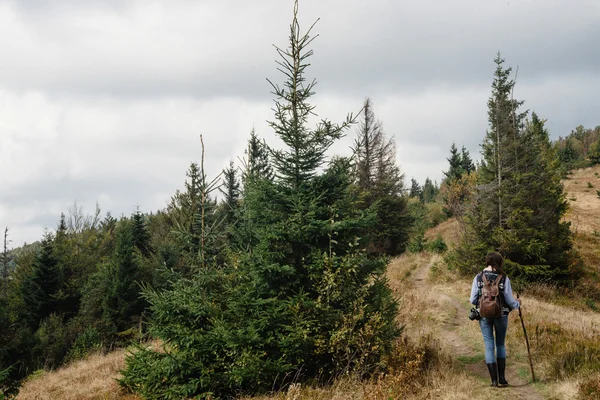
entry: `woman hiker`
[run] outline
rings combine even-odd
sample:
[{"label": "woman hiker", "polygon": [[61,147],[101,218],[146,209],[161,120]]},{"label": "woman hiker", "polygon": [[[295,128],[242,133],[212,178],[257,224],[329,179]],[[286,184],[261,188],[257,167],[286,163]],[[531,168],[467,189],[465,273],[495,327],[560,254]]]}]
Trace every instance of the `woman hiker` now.
[{"label": "woman hiker", "polygon": [[[484,312],[480,309],[482,316],[479,321],[483,337],[485,348],[485,359],[492,382],[491,386],[508,385],[505,376],[506,357],[505,340],[508,324],[508,315],[511,310],[519,308],[521,301],[513,297],[512,287],[509,279],[502,270],[503,258],[499,253],[491,252],[486,257],[486,263],[487,267],[474,278],[471,291],[470,302],[478,308],[480,305],[480,301],[484,284],[490,283],[493,287],[496,279],[501,278],[497,285],[502,309],[498,313],[499,316],[492,318],[488,317],[484,317],[489,311]],[[489,290],[486,288],[486,298]]]}]

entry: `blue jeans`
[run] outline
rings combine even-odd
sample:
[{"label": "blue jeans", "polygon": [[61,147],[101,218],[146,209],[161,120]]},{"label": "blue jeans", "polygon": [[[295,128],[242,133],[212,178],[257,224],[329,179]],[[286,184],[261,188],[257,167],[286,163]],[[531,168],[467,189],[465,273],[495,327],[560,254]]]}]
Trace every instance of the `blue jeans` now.
[{"label": "blue jeans", "polygon": [[[494,363],[496,362],[496,358],[506,358],[505,338],[506,336],[508,324],[508,316],[506,315],[499,318],[482,318],[479,322],[484,341],[485,349],[485,358],[487,364]],[[496,350],[496,356],[494,356],[494,350]],[[495,342],[494,339],[494,330],[495,332]]]}]

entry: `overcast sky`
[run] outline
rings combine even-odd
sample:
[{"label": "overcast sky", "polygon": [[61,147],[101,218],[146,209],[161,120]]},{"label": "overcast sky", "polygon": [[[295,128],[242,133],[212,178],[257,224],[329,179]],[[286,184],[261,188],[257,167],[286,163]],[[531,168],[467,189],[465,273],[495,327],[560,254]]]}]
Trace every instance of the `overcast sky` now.
[{"label": "overcast sky", "polygon": [[[55,229],[59,216],[75,202],[91,213],[96,202],[116,216],[132,213],[138,204],[143,212],[162,209],[177,189],[182,188],[188,165],[200,159],[200,133],[205,137],[207,173],[213,175],[242,154],[252,127],[273,146],[279,145],[265,122],[272,118],[272,97],[267,79],[283,82],[276,70],[274,45],[285,46],[292,13],[292,0],[164,0],[160,1],[0,0],[0,227],[9,226],[14,247],[40,239],[44,228]],[[321,35],[313,42],[314,54],[308,76],[319,81],[314,99],[319,116],[340,122],[348,112],[358,112],[365,96],[371,97],[388,136],[395,137],[398,160],[409,184],[412,176],[422,184],[427,176],[440,182],[452,141],[466,146],[476,160],[487,125],[486,102],[490,92],[496,51],[501,50],[508,66],[519,67],[515,97],[526,101],[525,106],[547,119],[552,139],[567,135],[576,125],[600,126],[600,3],[596,0],[417,0],[300,0],[300,23],[305,29],[319,17],[315,32]],[[356,133],[355,128],[334,150],[343,155]]]}]

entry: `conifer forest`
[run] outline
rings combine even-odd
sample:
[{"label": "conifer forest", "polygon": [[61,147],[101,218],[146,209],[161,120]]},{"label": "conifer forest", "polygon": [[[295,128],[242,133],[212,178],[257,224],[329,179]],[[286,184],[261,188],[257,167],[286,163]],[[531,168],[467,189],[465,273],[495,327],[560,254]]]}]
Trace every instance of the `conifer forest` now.
[{"label": "conifer forest", "polygon": [[[385,131],[377,110],[378,99],[369,96],[342,120],[331,120],[316,107],[320,87],[312,72],[320,57],[313,53],[321,23],[302,19],[302,0],[289,5],[288,38],[274,38],[273,69],[264,72],[273,100],[268,135],[249,126],[245,149],[217,175],[208,173],[206,132],[199,138],[197,159],[181,172],[179,187],[163,209],[117,216],[98,207],[91,215],[76,204],[64,211],[36,242],[23,245],[11,243],[11,227],[4,227],[0,266],[0,399],[18,397],[22,387],[36,376],[65,368],[92,356],[124,351],[124,362],[114,380],[119,396],[143,399],[186,399],[281,398],[351,398],[307,392],[334,387],[343,380],[373,385],[357,399],[411,398],[410,393],[423,393],[409,385],[436,385],[423,378],[431,370],[449,365],[469,371],[468,355],[451,362],[435,342],[435,330],[414,329],[421,308],[432,305],[408,295],[410,286],[429,280],[443,286],[465,284],[456,300],[465,304],[473,275],[482,269],[485,253],[498,250],[505,258],[504,269],[524,299],[524,313],[544,302],[573,310],[596,322],[600,305],[600,234],[595,228],[586,233],[572,219],[583,197],[573,195],[568,182],[580,171],[600,171],[600,127],[577,126],[567,135],[550,132],[547,123],[555,116],[536,113],[536,105],[523,98],[517,76],[519,59],[508,59],[494,48],[489,53],[487,116],[487,130],[478,137],[480,153],[471,152],[459,141],[446,148],[444,178],[420,181],[405,175],[394,136]],[[571,339],[586,351],[554,349],[552,354],[533,353],[542,382],[522,390],[526,398],[544,398],[554,383],[572,377],[578,398],[600,397],[600,346],[595,325],[590,322],[591,339]],[[565,325],[537,324],[528,328],[533,348],[568,336]],[[600,187],[597,172],[578,188],[590,198],[588,224],[600,218]],[[419,267],[402,274],[394,272],[397,260],[416,260],[427,255],[427,272],[416,278]],[[353,139],[344,156],[334,151],[342,138]],[[508,335],[520,333],[520,321],[515,319]],[[521,378],[530,373],[524,354]],[[454,226],[452,235],[443,233],[446,226]],[[430,394],[428,398],[463,398]]]}]

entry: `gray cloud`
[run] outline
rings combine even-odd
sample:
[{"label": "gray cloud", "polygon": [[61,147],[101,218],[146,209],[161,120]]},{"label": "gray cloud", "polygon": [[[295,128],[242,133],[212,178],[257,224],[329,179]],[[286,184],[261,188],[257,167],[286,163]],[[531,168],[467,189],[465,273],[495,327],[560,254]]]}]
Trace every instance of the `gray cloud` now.
[{"label": "gray cloud", "polygon": [[[43,227],[54,227],[59,216],[76,200],[91,213],[97,200],[104,210],[128,214],[139,204],[145,212],[163,207],[175,190],[182,187],[187,166],[200,158],[199,134],[203,134],[206,146],[206,167],[212,177],[232,160],[242,156],[249,130],[253,127],[274,147],[279,143],[265,122],[272,117],[272,97],[266,78],[281,82],[274,63],[276,54],[271,44],[285,46],[293,2],[274,0],[243,1],[82,1],[0,0],[0,136],[0,225],[12,227],[14,243],[40,238]],[[359,111],[364,96],[371,96],[388,135],[396,139],[399,163],[408,178],[441,180],[451,142],[465,145],[476,159],[487,125],[486,102],[489,96],[496,51],[501,50],[509,65],[520,68],[515,96],[526,101],[525,106],[547,118],[552,137],[564,136],[577,125],[598,126],[600,53],[596,39],[600,36],[600,5],[591,0],[573,2],[525,0],[516,2],[481,2],[472,0],[404,2],[374,0],[369,2],[300,0],[301,25],[306,28],[320,16],[309,76],[319,80],[315,102],[319,115],[340,122],[349,111]],[[354,128],[331,151],[346,154],[355,134]]]},{"label": "gray cloud", "polygon": [[[74,7],[41,6],[36,1],[9,8],[14,18],[7,18],[4,29],[10,41],[5,47],[5,61],[0,68],[5,85],[16,90],[40,89],[69,96],[95,96],[102,94],[119,97],[180,96],[211,98],[227,95],[264,98],[269,92],[264,78],[274,76],[272,43],[284,46],[291,5],[273,0],[261,0],[248,5],[233,1],[215,3],[199,2],[140,3],[127,7],[117,7],[118,3],[86,2]],[[350,3],[339,0],[326,4],[312,0],[300,4],[304,26],[321,17],[315,31],[321,35],[315,43],[314,73],[322,82],[323,90],[360,93],[375,91],[385,93],[416,91],[441,84],[456,85],[488,83],[493,67],[492,60],[497,50],[503,51],[511,65],[520,65],[522,77],[532,82],[567,73],[596,72],[600,66],[600,54],[596,39],[600,34],[600,11],[594,1],[566,2],[555,0],[545,2],[543,7],[536,1],[477,3],[471,0],[414,2],[410,3],[381,0]]]}]

